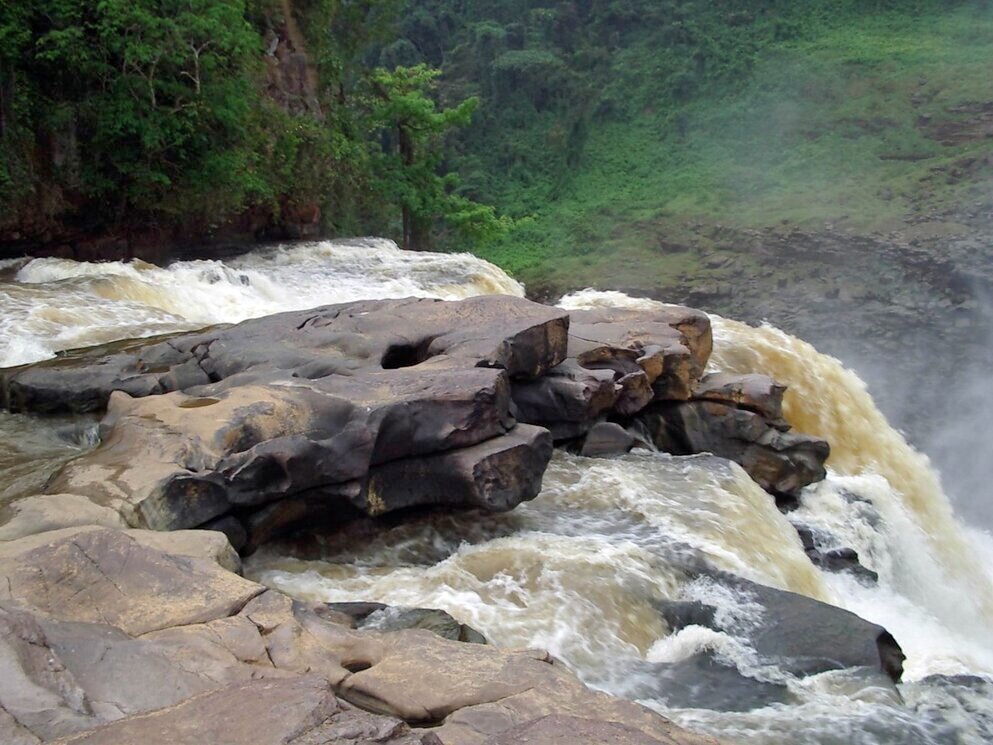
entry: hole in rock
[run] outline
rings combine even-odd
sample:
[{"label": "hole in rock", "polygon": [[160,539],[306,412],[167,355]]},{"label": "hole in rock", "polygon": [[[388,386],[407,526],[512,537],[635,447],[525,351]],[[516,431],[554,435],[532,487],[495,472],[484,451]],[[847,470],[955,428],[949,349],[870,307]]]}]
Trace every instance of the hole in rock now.
[{"label": "hole in rock", "polygon": [[192,399],[186,400],[177,405],[181,408],[190,409],[201,408],[211,406],[219,403],[219,399],[213,398],[196,398]]},{"label": "hole in rock", "polygon": [[372,664],[365,661],[350,661],[342,663],[342,666],[351,673],[357,673],[371,668]]},{"label": "hole in rock", "polygon": [[381,368],[386,369],[398,369],[417,365],[425,361],[430,357],[429,348],[435,337],[429,337],[415,342],[399,343],[391,345],[385,352],[381,360]]}]

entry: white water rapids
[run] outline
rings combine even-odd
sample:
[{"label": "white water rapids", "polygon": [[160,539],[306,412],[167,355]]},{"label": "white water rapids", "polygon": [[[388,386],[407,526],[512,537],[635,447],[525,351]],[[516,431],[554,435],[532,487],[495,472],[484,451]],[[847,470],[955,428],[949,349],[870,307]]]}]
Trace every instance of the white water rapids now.
[{"label": "white water rapids", "polygon": [[[329,601],[362,600],[445,609],[501,646],[547,648],[593,686],[644,702],[691,728],[715,733],[734,743],[981,743],[993,740],[993,539],[958,522],[929,463],[887,424],[857,376],[814,348],[771,327],[754,328],[714,316],[714,369],[766,373],[787,384],[786,417],[799,431],[826,438],[833,446],[829,478],[804,492],[803,507],[786,517],[738,466],[706,455],[681,459],[647,451],[608,461],[556,453],[539,498],[504,516],[434,515],[326,541],[319,558],[290,558],[269,552],[251,558],[251,576],[297,597]],[[523,294],[522,287],[490,264],[470,256],[403,252],[385,240],[361,240],[266,248],[229,261],[190,261],[159,268],[137,262],[94,264],[48,259],[0,263],[0,367],[44,359],[65,348],[236,321],[273,312],[371,297],[429,296],[455,299],[485,293]],[[748,579],[836,604],[890,629],[908,657],[900,690],[841,670],[798,680],[757,657],[739,637],[693,626],[671,635],[655,606],[661,599],[706,599],[732,621],[762,612],[741,596],[710,580],[692,579],[685,567],[697,558]],[[741,712],[672,707],[654,672],[656,664],[685,661],[701,650],[708,650],[754,679],[786,684],[788,700]],[[88,445],[84,424],[0,414],[0,501],[38,490],[50,471]],[[825,531],[879,574],[879,585],[862,584],[849,574],[826,573],[811,565],[790,522]],[[616,293],[585,291],[563,299],[564,307],[652,304]]]}]

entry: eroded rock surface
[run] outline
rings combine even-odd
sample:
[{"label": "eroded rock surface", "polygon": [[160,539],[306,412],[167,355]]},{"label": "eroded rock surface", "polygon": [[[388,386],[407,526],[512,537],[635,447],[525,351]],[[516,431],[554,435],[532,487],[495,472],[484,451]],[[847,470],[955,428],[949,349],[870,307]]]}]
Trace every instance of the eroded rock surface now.
[{"label": "eroded rock surface", "polygon": [[[174,553],[166,533],[156,547],[142,545],[133,533],[99,526],[51,531],[0,544],[0,572],[10,580],[0,592],[0,735],[5,743],[187,743],[222,742],[234,745],[379,742],[400,745],[470,745],[525,728],[547,717],[583,716],[592,732],[608,732],[623,723],[634,744],[715,745],[713,739],[694,736],[641,706],[592,692],[541,651],[508,651],[446,639],[428,630],[375,631],[355,629],[349,616],[332,607],[297,602],[238,576],[212,560]],[[190,536],[176,536],[178,551],[190,552]],[[421,612],[411,625],[427,624],[430,612]],[[532,743],[559,742],[550,734],[532,739]],[[578,734],[571,742],[600,742]]]},{"label": "eroded rock surface", "polygon": [[826,478],[825,463],[831,450],[827,442],[810,436],[782,431],[780,427],[755,411],[714,401],[702,400],[655,405],[642,417],[658,449],[675,454],[684,455],[706,452],[738,462],[758,484],[771,493],[795,498],[803,487]]},{"label": "eroded rock surface", "polygon": [[552,450],[546,431],[516,423],[511,384],[540,377],[566,359],[568,318],[565,312],[512,297],[483,297],[452,303],[420,299],[359,302],[267,317],[202,332],[71,353],[58,360],[0,373],[4,399],[11,409],[44,412],[107,409],[99,448],[67,465],[49,485],[49,491],[79,494],[121,514],[130,526],[166,530],[218,525],[247,550],[308,521],[341,522],[362,511],[373,517],[396,509],[437,504],[505,511],[537,495]]}]

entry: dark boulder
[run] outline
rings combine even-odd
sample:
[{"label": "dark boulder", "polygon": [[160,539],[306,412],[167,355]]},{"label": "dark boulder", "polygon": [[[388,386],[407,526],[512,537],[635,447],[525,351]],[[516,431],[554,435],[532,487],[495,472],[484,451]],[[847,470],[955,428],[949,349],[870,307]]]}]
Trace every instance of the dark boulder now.
[{"label": "dark boulder", "polygon": [[830,670],[852,668],[868,668],[882,671],[896,683],[902,677],[904,656],[898,644],[887,630],[847,611],[801,595],[760,585],[731,575],[716,573],[715,578],[743,595],[762,608],[761,619],[742,628],[723,628],[715,608],[697,601],[673,603],[666,601],[660,607],[667,623],[674,631],[689,625],[699,625],[742,637],[762,657],[774,661],[780,669],[798,676],[812,675]]},{"label": "dark boulder", "polygon": [[572,439],[583,434],[603,415],[610,411],[618,400],[620,389],[614,381],[614,374],[608,370],[587,370],[572,358],[552,369],[539,379],[512,382],[512,394],[517,417],[520,421],[548,428],[556,440]]},{"label": "dark boulder", "polygon": [[445,611],[437,609],[396,607],[378,603],[358,602],[330,603],[326,605],[330,611],[341,614],[349,618],[353,628],[375,630],[388,632],[409,629],[425,629],[446,639],[467,643],[487,644],[487,640],[482,634],[466,624],[461,623]]},{"label": "dark boulder", "polygon": [[827,477],[824,464],[831,450],[825,441],[799,434],[782,432],[769,424],[763,416],[755,412],[709,401],[690,401],[655,404],[641,416],[659,449],[673,454],[684,455],[706,452],[737,462],[763,488],[773,494],[796,495],[803,487]]},{"label": "dark boulder", "polygon": [[699,653],[679,662],[658,664],[646,663],[642,671],[655,679],[653,684],[639,688],[634,694],[636,698],[656,698],[664,701],[668,708],[696,708],[732,712],[743,712],[775,704],[786,703],[789,699],[787,685],[759,680],[741,673],[734,666],[715,659],[711,654]]},{"label": "dark boulder", "polygon": [[543,474],[551,458],[553,446],[550,434],[546,429],[520,424],[507,434],[467,448],[452,450],[432,456],[393,461],[374,468],[362,493],[353,502],[370,516],[412,506],[441,505],[481,508],[491,511],[508,511],[523,501],[533,499],[540,492]]},{"label": "dark boulder", "polygon": [[825,543],[831,540],[808,527],[801,525],[795,525],[798,534],[806,554],[814,565],[831,572],[847,572],[855,576],[865,583],[874,584],[878,582],[878,573],[862,565],[858,553],[854,549],[846,547],[825,548]]},{"label": "dark boulder", "polygon": [[579,454],[586,457],[605,457],[623,455],[639,445],[645,446],[639,439],[618,424],[610,422],[600,422],[593,426],[585,438],[579,450]]}]

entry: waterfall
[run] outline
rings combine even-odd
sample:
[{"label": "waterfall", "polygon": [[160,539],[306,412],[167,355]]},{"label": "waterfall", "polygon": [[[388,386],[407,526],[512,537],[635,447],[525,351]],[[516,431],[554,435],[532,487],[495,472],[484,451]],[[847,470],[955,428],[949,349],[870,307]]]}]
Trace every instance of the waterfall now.
[{"label": "waterfall", "polygon": [[[801,508],[785,516],[739,466],[708,455],[680,457],[644,451],[605,461],[556,452],[539,498],[508,514],[480,518],[474,514],[425,515],[397,524],[361,523],[302,558],[273,546],[248,560],[249,575],[299,598],[326,601],[362,600],[445,609],[503,647],[543,646],[593,686],[641,701],[686,724],[734,742],[898,743],[982,742],[993,736],[993,702],[978,688],[934,675],[993,676],[993,539],[959,522],[925,456],[914,450],[885,420],[860,379],[838,361],[772,326],[753,327],[713,316],[715,348],[710,367],[734,373],[763,372],[788,385],[784,416],[801,432],[824,438],[833,445],[827,480],[804,491]],[[274,312],[366,298],[417,296],[457,299],[480,294],[523,294],[523,287],[492,265],[471,256],[402,252],[389,241],[366,239],[264,248],[232,260],[178,262],[162,269],[138,262],[82,263],[52,258],[0,263],[0,366],[48,358],[60,349],[242,320]],[[715,605],[730,621],[753,618],[757,610],[746,595],[691,571],[698,562],[765,584],[844,607],[891,630],[907,654],[904,682],[898,692],[844,670],[798,679],[756,656],[742,637],[695,626],[672,633],[657,610],[662,601],[696,599]],[[716,655],[752,678],[787,686],[789,701],[740,713],[672,707],[658,686],[651,665],[689,660],[702,650]],[[0,415],[0,464],[11,477],[0,485],[0,498],[39,488],[36,462],[57,465],[86,445],[66,422],[38,426],[24,416]],[[796,525],[813,528],[858,551],[863,564],[880,575],[875,586],[816,568],[803,552]],[[646,308],[656,302],[588,289],[562,299],[566,309],[615,304]]]}]

